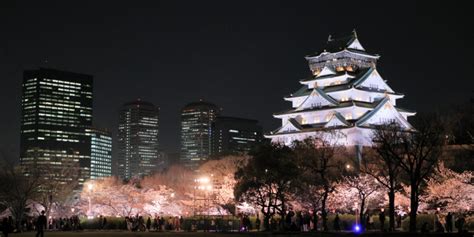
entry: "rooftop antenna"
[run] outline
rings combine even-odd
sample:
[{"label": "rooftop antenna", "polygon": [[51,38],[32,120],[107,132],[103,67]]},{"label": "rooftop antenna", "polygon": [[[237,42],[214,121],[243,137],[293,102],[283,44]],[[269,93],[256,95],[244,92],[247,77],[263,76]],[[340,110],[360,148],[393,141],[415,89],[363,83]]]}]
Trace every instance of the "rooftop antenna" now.
[{"label": "rooftop antenna", "polygon": [[355,27],[352,32],[353,32],[354,37],[357,38],[358,37],[357,34]]}]

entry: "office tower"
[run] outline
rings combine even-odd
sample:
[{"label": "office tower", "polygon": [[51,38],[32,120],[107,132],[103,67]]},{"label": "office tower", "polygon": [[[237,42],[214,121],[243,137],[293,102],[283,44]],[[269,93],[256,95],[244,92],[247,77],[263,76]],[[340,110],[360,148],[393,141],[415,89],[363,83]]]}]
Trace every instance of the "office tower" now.
[{"label": "office tower", "polygon": [[21,113],[21,130],[20,163],[24,169],[25,174],[28,175],[35,171],[41,172],[45,178],[63,183],[70,183],[73,173],[78,175],[78,185],[82,185],[84,181],[90,177],[90,140],[84,129],[91,127],[92,123],[93,88],[93,76],[63,71],[41,68],[37,70],[25,70],[22,86]]},{"label": "office tower", "polygon": [[139,177],[151,174],[157,170],[162,165],[162,161],[160,157],[158,138],[159,128],[159,108],[151,103],[139,100],[126,103],[120,108],[119,115],[118,144],[118,153],[117,168],[118,176],[123,179],[129,179],[133,177]]},{"label": "office tower", "polygon": [[192,169],[196,169],[202,161],[208,160],[211,154],[212,148],[212,124],[220,112],[220,109],[214,104],[202,101],[187,104],[181,111],[181,151],[180,160],[182,164]]},{"label": "office tower", "polygon": [[213,124],[213,145],[212,156],[217,157],[227,155],[241,155],[246,154],[263,140],[262,129],[257,120],[233,117],[218,116]]},{"label": "office tower", "polygon": [[91,156],[90,179],[99,179],[104,177],[108,177],[112,175],[112,140],[111,133],[105,130],[101,130],[96,128],[90,128],[86,130],[86,134],[90,136],[90,142],[91,146],[90,149],[91,153],[90,158]]}]

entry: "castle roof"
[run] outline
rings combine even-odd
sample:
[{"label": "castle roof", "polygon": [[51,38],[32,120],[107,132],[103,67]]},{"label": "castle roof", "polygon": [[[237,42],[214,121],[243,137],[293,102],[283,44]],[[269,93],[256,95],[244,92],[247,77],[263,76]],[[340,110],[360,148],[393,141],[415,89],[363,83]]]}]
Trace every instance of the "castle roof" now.
[{"label": "castle roof", "polygon": [[320,50],[315,53],[306,56],[307,58],[320,56],[322,54],[330,53],[334,53],[346,50],[353,53],[361,54],[369,56],[377,56],[379,55],[374,55],[366,52],[366,51],[359,41],[355,30],[348,34],[338,35],[335,34],[329,35],[328,39],[325,45],[322,50]]}]

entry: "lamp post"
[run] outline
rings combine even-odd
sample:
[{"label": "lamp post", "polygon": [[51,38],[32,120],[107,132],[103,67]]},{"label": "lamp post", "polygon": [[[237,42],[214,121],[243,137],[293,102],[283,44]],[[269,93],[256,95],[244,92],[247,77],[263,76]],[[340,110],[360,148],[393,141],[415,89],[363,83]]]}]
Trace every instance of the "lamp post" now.
[{"label": "lamp post", "polygon": [[[195,184],[196,183],[194,187],[193,208],[194,215],[196,215],[196,200],[202,200],[203,202],[203,207],[208,209],[207,210],[207,219],[209,218],[210,214],[210,209],[209,211],[210,205],[210,200],[208,192],[209,192],[213,189],[212,185],[211,180],[209,177],[205,176],[194,180]],[[204,192],[204,197],[202,198],[196,199],[196,190]],[[209,220],[206,220],[206,224],[207,222]],[[202,214],[202,210],[201,213],[199,214]]]},{"label": "lamp post", "polygon": [[436,229],[436,220],[438,219],[439,211],[440,213],[440,209],[441,208],[437,207],[434,218],[433,219],[433,230],[435,233]]}]

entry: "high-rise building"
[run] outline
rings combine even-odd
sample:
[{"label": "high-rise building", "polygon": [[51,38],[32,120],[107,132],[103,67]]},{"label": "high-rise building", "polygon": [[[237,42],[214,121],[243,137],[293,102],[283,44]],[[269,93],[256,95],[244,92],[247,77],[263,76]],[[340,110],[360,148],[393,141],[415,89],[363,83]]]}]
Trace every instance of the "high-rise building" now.
[{"label": "high-rise building", "polygon": [[77,172],[79,186],[90,177],[90,140],[84,129],[91,127],[92,123],[93,88],[93,76],[50,69],[41,68],[37,70],[25,70],[22,86],[21,113],[21,130],[20,163],[24,167],[26,176],[35,169],[39,169],[50,179],[69,184],[71,172],[64,170],[72,168]]},{"label": "high-rise building", "polygon": [[262,127],[259,125],[257,120],[233,117],[218,116],[213,124],[213,145],[212,156],[218,156],[236,154],[246,154],[255,146],[262,142],[263,138],[262,131]]},{"label": "high-rise building", "polygon": [[292,103],[292,108],[273,115],[282,121],[281,127],[266,136],[274,142],[289,144],[294,140],[301,140],[311,136],[325,136],[330,132],[339,134],[333,142],[339,145],[362,147],[371,145],[373,131],[379,125],[393,122],[408,130],[413,129],[406,117],[416,114],[414,112],[396,107],[396,101],[405,95],[396,92],[390,87],[377,71],[376,66],[379,55],[368,53],[361,44],[355,30],[352,34],[341,37],[329,37],[327,44],[324,49],[317,53],[305,57],[313,76],[299,81],[303,85],[300,89],[284,98]]},{"label": "high-rise building", "polygon": [[90,179],[99,179],[104,177],[108,177],[112,175],[112,138],[111,133],[105,130],[101,130],[96,128],[90,128],[86,129],[86,133],[90,136],[90,143],[91,145],[90,150],[91,154]]},{"label": "high-rise building", "polygon": [[158,137],[159,131],[159,108],[151,103],[139,99],[125,104],[120,108],[119,115],[118,146],[117,175],[123,179],[129,179],[133,177],[138,177],[148,175],[156,171],[160,166],[162,162],[160,157]]},{"label": "high-rise building", "polygon": [[181,111],[181,153],[180,157],[181,163],[188,167],[195,169],[203,161],[209,159],[212,151],[212,124],[220,112],[220,109],[214,104],[202,101],[187,104]]}]

